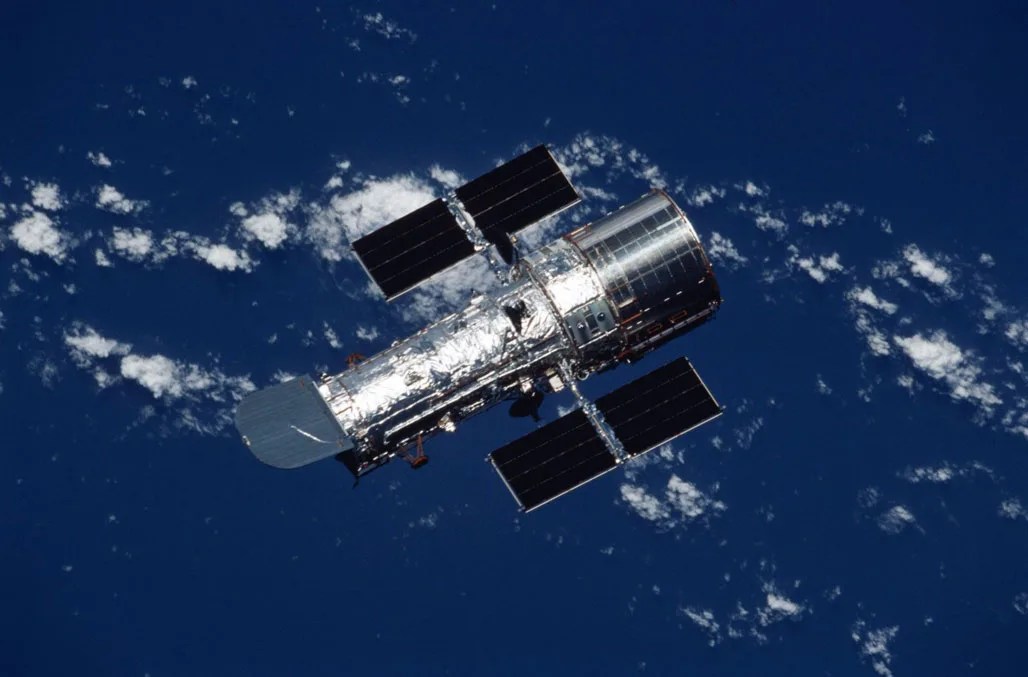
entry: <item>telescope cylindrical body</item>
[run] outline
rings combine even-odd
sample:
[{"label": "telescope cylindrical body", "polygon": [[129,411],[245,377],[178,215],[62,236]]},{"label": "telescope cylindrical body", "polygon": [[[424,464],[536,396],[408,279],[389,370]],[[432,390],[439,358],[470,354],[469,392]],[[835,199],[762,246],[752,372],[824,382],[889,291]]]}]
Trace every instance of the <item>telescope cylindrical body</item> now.
[{"label": "telescope cylindrical body", "polygon": [[317,389],[347,435],[356,442],[358,456],[364,463],[377,463],[440,430],[452,430],[457,422],[498,402],[533,390],[559,389],[558,366],[564,362],[580,378],[635,358],[710,319],[722,300],[717,281],[693,227],[675,203],[662,191],[656,191],[523,257],[518,281],[491,294],[476,297],[466,309],[442,319],[341,374],[322,378]]}]

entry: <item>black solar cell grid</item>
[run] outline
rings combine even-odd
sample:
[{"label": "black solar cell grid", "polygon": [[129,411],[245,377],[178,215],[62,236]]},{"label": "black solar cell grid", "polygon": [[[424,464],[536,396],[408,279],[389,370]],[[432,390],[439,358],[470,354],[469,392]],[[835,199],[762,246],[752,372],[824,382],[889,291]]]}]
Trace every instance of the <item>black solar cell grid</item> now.
[{"label": "black solar cell grid", "polygon": [[474,247],[442,200],[437,200],[353,242],[353,247],[369,274],[387,297],[392,298],[474,253]]},{"label": "black solar cell grid", "polygon": [[596,404],[628,453],[634,455],[642,453],[720,414],[720,408],[687,359],[680,358],[598,399]]},{"label": "black solar cell grid", "polygon": [[615,460],[582,411],[575,411],[493,452],[489,456],[517,499],[526,510],[530,510],[598,476],[617,465]]}]

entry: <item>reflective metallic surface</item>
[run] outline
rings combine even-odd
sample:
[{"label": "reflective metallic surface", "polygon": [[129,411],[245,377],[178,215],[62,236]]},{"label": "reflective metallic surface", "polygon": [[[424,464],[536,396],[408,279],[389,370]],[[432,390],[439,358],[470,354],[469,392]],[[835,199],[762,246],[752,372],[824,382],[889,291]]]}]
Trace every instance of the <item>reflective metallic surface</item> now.
[{"label": "reflective metallic surface", "polygon": [[[636,357],[710,318],[721,302],[716,280],[691,223],[664,192],[655,191],[620,210],[522,257],[507,286],[490,295],[475,297],[468,307],[439,321],[340,374],[320,378],[316,391],[348,441],[352,440],[358,474],[376,467],[440,431],[451,431],[462,420],[505,399],[558,389],[597,371]],[[263,425],[256,434],[249,414],[236,419],[241,431],[252,440],[254,434],[266,437],[259,446],[272,445],[282,438],[284,422]],[[289,463],[304,464],[330,455],[325,448],[314,447],[286,455]],[[609,433],[594,407],[586,410],[601,433]],[[275,455],[257,454],[261,460],[283,467]],[[277,416],[262,406],[262,416]]]}]

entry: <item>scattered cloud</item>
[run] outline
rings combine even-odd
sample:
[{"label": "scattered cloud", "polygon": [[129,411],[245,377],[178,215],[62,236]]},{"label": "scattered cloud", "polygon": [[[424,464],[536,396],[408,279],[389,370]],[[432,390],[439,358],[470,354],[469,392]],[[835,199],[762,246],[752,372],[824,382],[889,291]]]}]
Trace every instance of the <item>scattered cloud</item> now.
[{"label": "scattered cloud", "polygon": [[969,351],[962,350],[949,340],[945,332],[936,331],[926,336],[918,333],[908,337],[894,336],[893,340],[919,370],[935,380],[945,384],[948,388],[950,396],[955,400],[968,401],[975,405],[982,414],[991,415],[995,406],[1003,402],[996,394],[992,385],[982,380],[982,371],[977,358]]},{"label": "scattered cloud", "polygon": [[686,200],[689,205],[696,207],[702,207],[713,203],[717,199],[725,198],[726,193],[725,189],[711,185],[699,187],[695,189],[687,196]]},{"label": "scattered cloud", "polygon": [[820,284],[826,283],[831,273],[840,272],[844,270],[839,260],[839,254],[835,252],[828,256],[819,256],[817,260],[812,257],[800,257],[798,248],[794,245],[789,245],[788,249],[790,253],[788,264],[799,268],[807,272],[810,277]]},{"label": "scattered cloud", "polygon": [[883,531],[889,534],[894,535],[901,533],[908,527],[917,527],[917,523],[916,519],[909,509],[901,505],[895,505],[880,515],[877,521],[879,528]]},{"label": "scattered cloud", "polygon": [[44,183],[39,182],[32,184],[31,191],[32,204],[36,207],[49,211],[57,211],[63,208],[66,204],[61,194],[59,187],[56,183]]},{"label": "scattered cloud", "polygon": [[51,217],[41,211],[32,211],[14,224],[10,230],[10,237],[19,248],[31,254],[40,254],[48,256],[57,263],[63,263],[67,257],[69,250],[73,244],[71,237],[59,229]]},{"label": "scattered cloud", "polygon": [[754,225],[760,230],[773,233],[782,236],[788,231],[788,226],[783,217],[782,213],[778,211],[773,212],[760,204],[749,205],[741,204],[739,206],[740,211],[753,215]]},{"label": "scattered cloud", "polygon": [[672,473],[661,497],[648,493],[645,488],[637,484],[623,483],[620,488],[621,499],[631,510],[644,519],[656,523],[663,528],[670,528],[679,524],[691,522],[707,514],[719,514],[726,509],[725,504],[706,495],[694,485]]},{"label": "scattered cloud", "polygon": [[923,252],[915,244],[910,244],[903,251],[903,256],[909,264],[911,273],[936,285],[946,288],[952,279],[952,275],[941,263],[939,259],[933,259]]},{"label": "scattered cloud", "polygon": [[133,262],[140,263],[154,256],[156,250],[153,236],[150,232],[140,228],[117,228],[113,229],[111,237],[106,241],[109,250]]},{"label": "scattered cloud", "polygon": [[880,677],[893,677],[891,666],[892,656],[890,650],[890,645],[900,630],[898,626],[885,627],[868,630],[865,621],[856,621],[851,630],[851,638],[857,644],[861,657],[871,662],[872,667]]},{"label": "scattered cloud", "polygon": [[867,287],[853,287],[847,294],[847,298],[852,302],[863,304],[863,305],[883,312],[888,315],[892,315],[896,313],[898,309],[898,305],[880,298],[874,292],[868,285]]},{"label": "scattered cloud", "polygon": [[1005,337],[1014,345],[1022,349],[1028,349],[1028,319],[1022,319],[1008,324],[1004,332]]},{"label": "scattered cloud", "polygon": [[405,40],[412,43],[417,39],[417,35],[408,29],[399,26],[396,22],[386,19],[380,11],[373,13],[368,13],[361,16],[362,25],[365,30],[379,35],[383,37],[387,40]]},{"label": "scattered cloud", "polygon": [[94,257],[96,265],[100,267],[113,267],[113,264],[103,251],[97,247],[94,252]]},{"label": "scattered cloud", "polygon": [[729,269],[735,269],[745,265],[748,261],[747,257],[740,254],[732,241],[728,238],[715,231],[711,233],[706,250],[709,257],[714,261],[724,266]]},{"label": "scattered cloud", "polygon": [[365,341],[374,341],[379,335],[378,329],[373,326],[358,325],[355,334],[358,339]]},{"label": "scattered cloud", "polygon": [[974,462],[961,466],[954,465],[946,462],[939,465],[933,465],[914,467],[908,466],[897,475],[911,484],[946,484],[957,478],[967,477],[975,473],[981,473],[992,477],[994,474],[992,469],[978,462]]},{"label": "scattered cloud", "polygon": [[79,322],[75,322],[70,329],[64,333],[64,341],[69,350],[74,361],[81,366],[90,366],[98,358],[105,358],[115,355],[127,355],[131,350],[132,345],[103,337],[94,328]]},{"label": "scattered cloud", "polygon": [[116,187],[108,184],[103,184],[97,191],[96,207],[117,214],[130,214],[137,213],[146,207],[148,203],[144,201],[127,199]]},{"label": "scattered cloud", "polygon": [[1028,521],[1028,512],[1018,498],[1002,500],[998,511],[1000,516],[1012,520],[1023,520]]},{"label": "scattered cloud", "polygon": [[87,159],[95,166],[105,168],[110,168],[113,164],[109,157],[104,152],[95,152],[89,151],[86,155]]},{"label": "scattered cloud", "polygon": [[762,187],[747,179],[743,184],[737,184],[735,187],[751,197],[764,197],[768,195],[769,191],[766,185]]},{"label": "scattered cloud", "polygon": [[183,88],[189,90],[197,87],[198,83],[197,79],[193,75],[188,75],[181,80],[181,84]]},{"label": "scattered cloud", "polygon": [[212,244],[200,240],[193,242],[191,248],[195,257],[219,270],[251,272],[256,264],[245,251],[237,250],[225,244],[218,243]]},{"label": "scattered cloud", "polygon": [[339,261],[350,257],[349,243],[370,232],[432,201],[436,196],[430,184],[412,174],[401,174],[382,179],[372,178],[363,180],[357,190],[343,195],[335,195],[325,204],[311,203],[307,208],[306,237],[317,249],[320,256],[329,261]]},{"label": "scattered cloud", "polygon": [[449,190],[455,189],[467,182],[459,173],[453,170],[445,169],[436,164],[431,166],[429,172],[432,179],[439,183],[445,188]]},{"label": "scattered cloud", "polygon": [[764,627],[783,620],[799,620],[806,609],[805,606],[790,599],[772,583],[766,583],[763,588],[766,595],[766,601],[764,606],[757,609],[757,616],[759,624]]},{"label": "scattered cloud", "polygon": [[273,250],[278,248],[299,229],[289,221],[289,214],[298,208],[300,201],[300,193],[298,189],[293,189],[286,193],[273,193],[247,209],[241,202],[230,204],[230,213],[241,218],[240,227],[244,238],[249,241],[256,241]]},{"label": "scattered cloud", "polygon": [[932,130],[929,129],[925,132],[921,134],[917,137],[917,143],[923,145],[928,145],[933,143],[937,140]]},{"label": "scattered cloud", "polygon": [[808,210],[803,210],[800,219],[801,223],[811,227],[820,226],[824,228],[842,223],[845,219],[855,209],[850,205],[841,201],[837,201],[826,205],[818,212],[812,212]]}]

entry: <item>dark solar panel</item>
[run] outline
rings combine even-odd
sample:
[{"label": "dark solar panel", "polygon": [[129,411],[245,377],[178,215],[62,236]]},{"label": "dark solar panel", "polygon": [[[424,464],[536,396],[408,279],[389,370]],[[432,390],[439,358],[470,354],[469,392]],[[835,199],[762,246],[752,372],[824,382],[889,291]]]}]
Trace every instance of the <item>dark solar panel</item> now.
[{"label": "dark solar panel", "polygon": [[491,208],[475,216],[477,226],[486,233],[492,230],[500,230],[507,233],[514,233],[577,201],[579,196],[563,174],[556,174],[495,205]]},{"label": "dark solar panel", "polygon": [[524,510],[531,510],[581,485],[615,467],[616,459],[605,446],[583,412],[575,411],[491,453],[490,459]]},{"label": "dark solar panel", "polygon": [[353,247],[369,274],[387,297],[394,297],[474,253],[474,247],[440,198],[425,206],[353,242]]},{"label": "dark solar panel", "polygon": [[721,414],[720,407],[687,360],[680,358],[598,399],[596,403],[606,420],[620,440],[629,455],[638,455]]},{"label": "dark solar panel", "polygon": [[499,230],[508,233],[513,233],[579,200],[579,196],[565,176],[545,146],[540,145],[457,189],[456,194],[482,231]]}]

